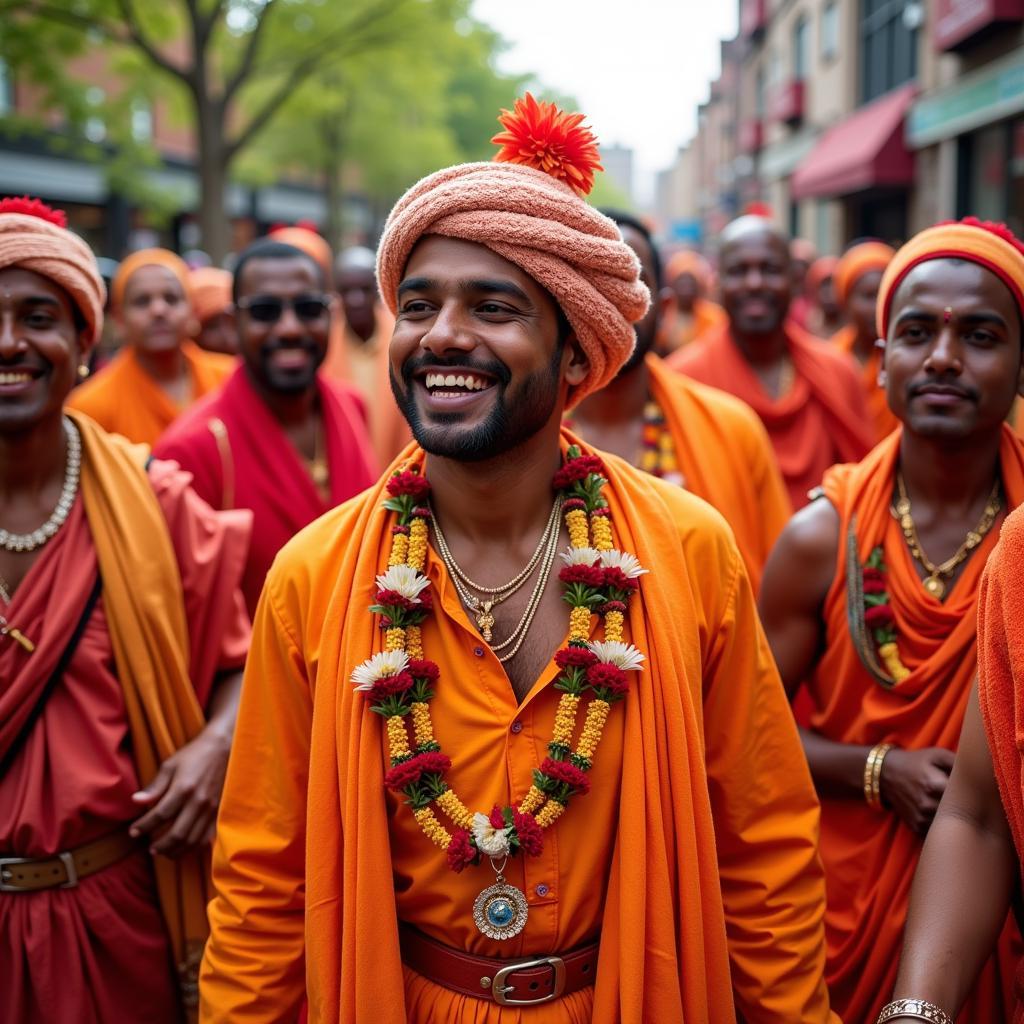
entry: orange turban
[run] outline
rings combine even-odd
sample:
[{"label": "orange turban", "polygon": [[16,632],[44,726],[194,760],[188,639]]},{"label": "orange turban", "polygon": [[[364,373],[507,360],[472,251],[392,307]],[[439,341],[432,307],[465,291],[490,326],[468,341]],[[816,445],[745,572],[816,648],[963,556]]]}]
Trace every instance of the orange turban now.
[{"label": "orange turban", "polygon": [[190,271],[189,279],[193,308],[200,323],[204,324],[213,317],[226,311],[231,304],[232,288],[232,276],[229,271],[214,267],[204,267]]},{"label": "orange turban", "polygon": [[876,316],[880,337],[887,338],[892,300],[897,289],[910,271],[921,263],[944,258],[960,259],[978,264],[996,275],[1009,289],[1024,317],[1024,246],[1005,225],[981,221],[970,216],[961,221],[936,225],[919,233],[898,250],[884,273],[879,292]]},{"label": "orange turban", "polygon": [[327,281],[331,281],[332,263],[332,255],[329,243],[319,234],[311,229],[299,226],[290,227],[286,226],[271,230],[267,237],[279,242],[293,246],[312,258],[321,268]]},{"label": "orange turban", "polygon": [[147,266],[160,266],[170,270],[180,283],[186,296],[191,300],[190,283],[190,272],[184,261],[171,251],[160,248],[151,248],[133,252],[121,262],[111,284],[111,296],[112,304],[116,309],[122,305],[126,288],[131,277],[140,269]]},{"label": "orange turban", "polygon": [[805,291],[813,294],[817,292],[823,282],[833,276],[839,259],[833,256],[824,256],[816,259],[808,269],[805,280]]},{"label": "orange turban", "polygon": [[869,241],[851,247],[840,259],[833,273],[833,281],[837,299],[841,305],[845,305],[851,290],[862,276],[873,271],[884,271],[896,253],[891,246],[879,241]]},{"label": "orange turban", "polygon": [[52,280],[66,291],[81,313],[87,325],[86,344],[91,344],[97,339],[102,328],[106,290],[93,252],[81,238],[66,228],[64,212],[52,210],[37,200],[13,199],[0,200],[0,268],[20,267]]},{"label": "orange turban", "polygon": [[690,274],[696,279],[703,292],[707,293],[711,289],[713,275],[711,267],[707,260],[699,253],[694,250],[680,250],[672,255],[667,262],[663,279],[670,284],[684,274]]}]

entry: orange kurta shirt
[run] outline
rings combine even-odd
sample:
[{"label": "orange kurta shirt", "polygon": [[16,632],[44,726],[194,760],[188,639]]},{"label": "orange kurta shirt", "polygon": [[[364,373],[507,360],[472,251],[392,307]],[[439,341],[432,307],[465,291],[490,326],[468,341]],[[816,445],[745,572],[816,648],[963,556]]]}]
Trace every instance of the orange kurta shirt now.
[{"label": "orange kurta shirt", "polygon": [[[863,364],[858,364],[861,382],[874,432],[874,443],[881,441],[899,426],[899,422],[889,408],[885,389],[879,385],[879,374],[882,368],[882,351],[877,347],[873,347],[868,359]],[[855,359],[853,349],[856,338],[856,329],[851,325],[846,325],[833,335],[829,342],[838,350]]]},{"label": "orange kurta shirt", "polygon": [[[825,602],[826,648],[807,687],[814,705],[810,729],[836,742],[867,746],[887,741],[907,750],[938,746],[955,751],[976,666],[975,621],[980,576],[998,535],[993,529],[968,563],[944,602],[938,602],[924,591],[899,525],[890,512],[901,432],[883,441],[861,464],[834,467],[825,478],[824,491],[839,513],[841,528],[836,576]],[[895,982],[912,881],[923,843],[892,811],[873,811],[863,800],[822,798],[822,857],[825,864],[827,891],[828,984],[838,1013],[847,1021],[871,1021],[887,1001]],[[883,545],[890,601],[895,614],[900,656],[912,675],[888,690],[865,669],[852,640],[847,610],[847,535],[855,515],[858,558],[862,565],[876,546]],[[1010,984],[1017,952],[1005,935],[996,959],[988,964],[959,1021],[982,1024],[1008,1019]],[[1000,464],[1009,506],[1024,502],[1024,446],[1004,427]]]},{"label": "orange kurta shirt", "polygon": [[648,356],[651,395],[662,410],[673,439],[677,461],[687,489],[710,503],[721,513],[732,528],[756,594],[759,588],[764,565],[792,510],[767,432],[756,414],[745,403],[723,391],[699,383],[670,370],[659,357]]},{"label": "orange kurta shirt", "polygon": [[[523,934],[508,943],[490,942],[471,923],[472,900],[494,877],[484,865],[455,876],[382,783],[388,754],[382,723],[347,680],[352,668],[382,646],[372,615],[373,577],[387,565],[389,515],[382,510],[383,484],[330,513],[299,534],[278,556],[261,600],[219,825],[211,942],[202,968],[202,1020],[236,1024],[285,1020],[307,993],[311,1021],[553,1023],[734,1022],[736,1006],[747,1020],[791,1023],[830,1020],[823,980],[823,885],[816,851],[817,801],[737,549],[719,514],[683,491],[609,458],[609,498],[617,543],[653,568],[630,607],[628,636],[648,656],[642,677],[613,715],[592,772],[593,788],[548,832],[540,859],[510,862],[506,874],[525,891],[532,911]],[[427,562],[437,610],[424,627],[424,649],[442,668],[432,709],[436,735],[454,762],[448,780],[473,809],[509,802],[525,793],[555,719],[552,662],[518,708],[502,668],[471,627],[439,560]],[[396,935],[399,917],[452,946],[504,957],[564,950],[601,932],[596,988],[522,1011],[452,993],[402,969]],[[419,463],[424,456],[413,446],[404,456]]]},{"label": "orange kurta shirt", "polygon": [[[185,408],[176,404],[142,367],[131,347],[126,346],[98,373],[73,391],[67,403],[68,408],[76,409],[88,415],[107,431],[123,435],[133,442],[153,445],[167,428]],[[198,399],[221,384],[233,371],[238,364],[234,357],[205,351],[190,341],[180,346],[192,379],[192,401]]]}]

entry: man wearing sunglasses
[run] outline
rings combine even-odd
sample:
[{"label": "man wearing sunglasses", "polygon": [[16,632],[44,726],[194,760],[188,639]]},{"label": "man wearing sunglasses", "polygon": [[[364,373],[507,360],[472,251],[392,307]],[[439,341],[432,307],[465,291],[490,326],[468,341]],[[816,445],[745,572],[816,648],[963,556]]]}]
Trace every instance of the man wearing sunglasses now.
[{"label": "man wearing sunglasses", "polygon": [[324,379],[318,370],[326,355],[333,308],[319,264],[298,248],[272,240],[258,240],[240,255],[235,271],[232,294],[241,365],[222,387],[187,412],[160,441],[158,457],[173,459],[194,474],[193,487],[215,508],[248,508],[254,512],[253,538],[243,588],[250,613],[254,611],[267,570],[280,547],[307,523],[372,484],[377,472],[366,424],[365,405],[352,387]]}]

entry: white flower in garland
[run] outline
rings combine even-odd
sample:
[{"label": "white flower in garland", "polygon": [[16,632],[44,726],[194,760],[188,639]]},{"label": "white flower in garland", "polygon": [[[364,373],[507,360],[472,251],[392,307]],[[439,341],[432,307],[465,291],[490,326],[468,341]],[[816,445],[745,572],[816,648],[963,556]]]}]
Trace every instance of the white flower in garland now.
[{"label": "white flower in garland", "polygon": [[408,655],[403,650],[381,652],[372,656],[354,669],[351,676],[351,681],[355,686],[355,690],[369,691],[379,680],[400,674],[407,668],[409,660]]},{"label": "white flower in garland", "polygon": [[567,566],[574,566],[578,565],[593,566],[599,563],[601,558],[601,552],[594,548],[590,547],[570,547],[566,552],[561,554],[560,557]]},{"label": "white flower in garland", "polygon": [[512,828],[495,829],[486,814],[478,812],[474,814],[471,830],[478,849],[484,854],[491,857],[504,857],[510,853],[509,839]]},{"label": "white flower in garland", "polygon": [[591,641],[588,645],[590,650],[596,655],[600,662],[614,665],[622,671],[641,671],[644,660],[644,654],[631,644],[627,644],[619,641]]},{"label": "white flower in garland", "polygon": [[398,565],[390,567],[384,574],[375,577],[378,589],[392,591],[411,601],[417,601],[420,595],[430,584],[428,579],[415,569],[407,565]]},{"label": "white flower in garland", "polygon": [[636,557],[629,553],[616,550],[609,550],[600,553],[601,566],[605,568],[618,568],[628,579],[636,579],[650,571],[644,569]]}]

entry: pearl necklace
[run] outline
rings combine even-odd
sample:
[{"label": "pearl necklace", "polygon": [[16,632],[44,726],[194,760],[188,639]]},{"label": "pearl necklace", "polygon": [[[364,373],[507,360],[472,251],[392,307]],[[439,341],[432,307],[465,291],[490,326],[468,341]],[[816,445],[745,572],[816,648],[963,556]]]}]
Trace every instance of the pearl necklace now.
[{"label": "pearl necklace", "polygon": [[67,444],[66,466],[63,487],[55,509],[46,522],[30,533],[24,534],[16,534],[0,528],[0,547],[10,552],[30,552],[46,544],[58,531],[67,519],[73,505],[79,484],[81,461],[81,442],[79,432],[70,419],[65,416],[63,423]]}]

